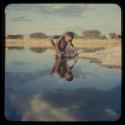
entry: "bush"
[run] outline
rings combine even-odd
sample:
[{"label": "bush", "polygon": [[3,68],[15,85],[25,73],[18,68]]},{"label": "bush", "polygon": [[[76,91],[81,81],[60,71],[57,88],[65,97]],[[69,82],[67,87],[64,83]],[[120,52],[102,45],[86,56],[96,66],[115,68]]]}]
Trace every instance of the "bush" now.
[{"label": "bush", "polygon": [[24,36],[19,34],[15,35],[7,35],[7,39],[24,39]]},{"label": "bush", "polygon": [[45,34],[41,32],[42,33],[33,33],[28,36],[32,39],[40,39],[47,38],[46,34]]},{"label": "bush", "polygon": [[101,37],[101,32],[97,30],[87,30],[83,32],[83,36],[84,38],[93,39],[100,39]]},{"label": "bush", "polygon": [[121,39],[121,35],[114,33],[109,33],[109,37],[112,39]]}]

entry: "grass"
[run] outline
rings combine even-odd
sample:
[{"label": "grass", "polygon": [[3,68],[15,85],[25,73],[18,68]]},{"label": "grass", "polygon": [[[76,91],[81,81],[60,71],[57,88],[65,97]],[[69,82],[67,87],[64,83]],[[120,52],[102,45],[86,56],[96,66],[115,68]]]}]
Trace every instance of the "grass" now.
[{"label": "grass", "polygon": [[[109,40],[111,39],[105,40],[100,40],[96,39],[92,40],[88,39],[89,40],[81,39],[75,39],[74,38],[73,43],[76,48],[96,48],[100,47],[98,48],[103,47],[112,47],[117,45],[121,43],[121,41],[119,40]],[[48,48],[52,48],[51,44],[50,43],[48,40],[49,39],[26,39],[22,40],[14,39],[6,39],[5,42],[5,46],[8,47],[14,47],[12,46],[17,47],[21,46],[24,47],[26,46],[31,47],[39,47]]]}]

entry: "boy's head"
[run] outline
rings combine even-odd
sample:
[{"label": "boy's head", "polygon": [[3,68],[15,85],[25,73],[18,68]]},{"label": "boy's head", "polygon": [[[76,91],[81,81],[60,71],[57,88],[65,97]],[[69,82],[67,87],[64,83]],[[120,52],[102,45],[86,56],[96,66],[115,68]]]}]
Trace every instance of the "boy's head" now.
[{"label": "boy's head", "polygon": [[64,35],[65,41],[69,42],[73,42],[72,41],[74,37],[74,34],[71,32],[66,32]]},{"label": "boy's head", "polygon": [[65,73],[65,79],[68,81],[72,81],[73,80],[73,76],[72,72],[69,72]]}]

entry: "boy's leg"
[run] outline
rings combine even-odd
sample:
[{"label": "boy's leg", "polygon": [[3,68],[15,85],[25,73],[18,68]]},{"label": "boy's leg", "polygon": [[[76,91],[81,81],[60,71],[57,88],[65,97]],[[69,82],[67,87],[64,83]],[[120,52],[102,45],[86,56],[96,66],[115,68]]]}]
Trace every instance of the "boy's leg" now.
[{"label": "boy's leg", "polygon": [[56,60],[57,59],[59,58],[59,57],[57,53],[55,55]]}]

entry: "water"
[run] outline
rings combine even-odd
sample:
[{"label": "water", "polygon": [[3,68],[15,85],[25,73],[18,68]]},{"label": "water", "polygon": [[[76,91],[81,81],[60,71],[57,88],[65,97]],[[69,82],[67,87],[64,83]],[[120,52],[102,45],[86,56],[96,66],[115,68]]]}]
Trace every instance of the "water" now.
[{"label": "water", "polygon": [[99,64],[93,63],[88,60],[82,59],[60,60],[55,60],[54,54],[54,50],[44,49],[40,49],[38,50],[30,48],[16,49],[6,49],[6,56],[5,79],[5,116],[8,120],[15,121],[115,121],[119,119],[121,114],[121,71],[117,69],[112,69],[100,66]]}]

